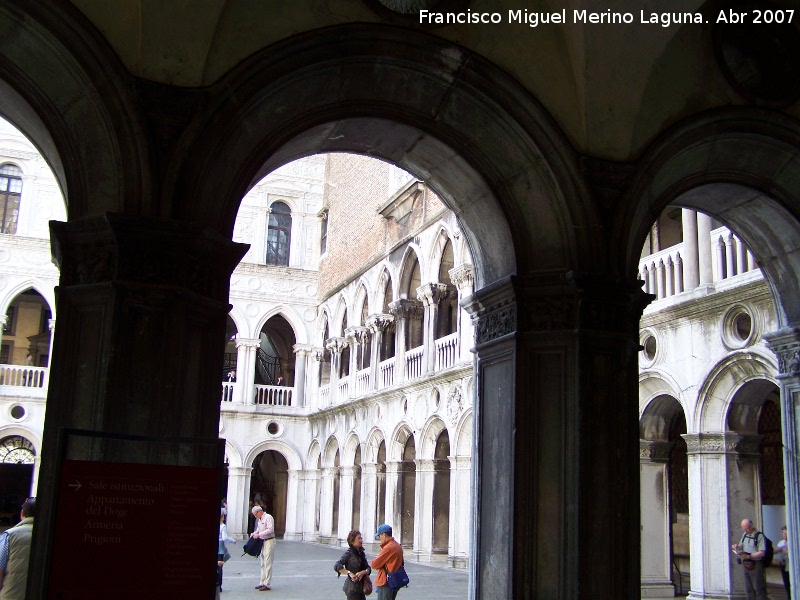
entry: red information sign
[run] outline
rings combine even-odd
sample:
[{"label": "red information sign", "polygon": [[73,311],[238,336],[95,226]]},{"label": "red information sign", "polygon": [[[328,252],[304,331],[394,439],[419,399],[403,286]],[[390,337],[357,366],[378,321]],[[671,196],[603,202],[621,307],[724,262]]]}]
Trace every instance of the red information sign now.
[{"label": "red information sign", "polygon": [[218,471],[210,468],[65,460],[61,471],[48,598],[56,600],[90,600],[158,598],[212,598],[214,589],[219,515],[217,495]]}]

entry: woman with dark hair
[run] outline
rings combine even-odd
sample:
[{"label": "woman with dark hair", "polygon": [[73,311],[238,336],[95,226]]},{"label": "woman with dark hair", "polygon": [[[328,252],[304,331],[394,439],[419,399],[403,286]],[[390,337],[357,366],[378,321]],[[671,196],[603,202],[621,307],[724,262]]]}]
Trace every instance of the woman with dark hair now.
[{"label": "woman with dark hair", "polygon": [[[363,548],[363,539],[359,530],[353,530],[348,535],[347,540],[349,548],[336,563],[334,568],[337,573],[347,576],[342,589],[346,595],[346,600],[365,600],[365,585],[369,578],[371,570]],[[369,582],[367,594],[371,593],[371,581]]]}]

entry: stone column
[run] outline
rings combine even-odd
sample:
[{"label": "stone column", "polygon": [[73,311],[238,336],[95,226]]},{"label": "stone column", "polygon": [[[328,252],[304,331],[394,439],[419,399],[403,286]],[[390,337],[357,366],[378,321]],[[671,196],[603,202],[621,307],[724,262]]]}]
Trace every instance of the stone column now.
[{"label": "stone column", "polygon": [[642,598],[661,597],[674,597],[675,591],[671,578],[672,569],[670,535],[671,527],[669,509],[669,479],[668,474],[669,454],[672,444],[665,442],[647,441],[641,440],[640,445],[640,499],[641,521],[641,594]]},{"label": "stone column", "polygon": [[307,376],[307,381],[310,383],[308,388],[309,392],[306,396],[306,404],[312,408],[321,408],[320,395],[320,391],[322,372],[322,364],[324,356],[325,348],[321,347],[312,347],[310,354],[311,360],[311,367],[310,372]]},{"label": "stone column", "polygon": [[246,539],[249,533],[247,529],[250,508],[249,503],[249,496],[252,467],[228,467],[228,490],[227,494],[228,506],[227,526],[229,535],[235,539]]},{"label": "stone column", "polygon": [[466,568],[470,553],[469,538],[472,491],[470,486],[471,472],[471,456],[451,456],[450,461],[451,474],[450,483],[450,492],[449,551],[447,561],[448,566],[456,568]]},{"label": "stone column", "polygon": [[[111,212],[66,223],[50,222],[53,258],[60,270],[56,313],[59,317],[59,335],[54,338],[38,488],[49,492],[39,496],[30,569],[39,575],[29,581],[28,596],[44,597],[43,587],[49,576],[53,548],[52,533],[57,519],[80,520],[86,515],[66,513],[57,503],[59,461],[64,459],[58,442],[64,428],[100,433],[102,442],[72,445],[68,451],[70,460],[136,462],[221,468],[222,460],[217,448],[221,382],[230,275],[247,248],[207,228],[176,221]],[[171,445],[141,440],[135,444],[119,444],[102,434],[137,436],[141,438],[175,440]],[[216,489],[196,501],[220,503]],[[209,537],[214,535],[215,526],[209,523]],[[191,443],[177,444],[178,436]]]},{"label": "stone column", "polygon": [[337,532],[333,531],[333,522],[332,524],[334,502],[333,498],[334,488],[334,478],[338,467],[328,467],[322,469],[322,485],[320,507],[320,516],[319,533],[321,538],[329,538],[337,536]]},{"label": "stone column", "polygon": [[300,483],[304,488],[303,520],[302,528],[304,541],[310,541],[314,542],[318,541],[316,533],[316,514],[318,487],[321,475],[321,472],[315,469],[308,469],[300,473]]},{"label": "stone column", "polygon": [[339,508],[339,517],[337,537],[340,539],[346,540],[348,534],[352,527],[353,497],[354,479],[356,467],[351,466],[340,467]]},{"label": "stone column", "polygon": [[712,223],[711,217],[702,213],[697,213],[698,256],[699,276],[699,285],[708,285],[713,283],[712,256],[712,248],[710,238]]},{"label": "stone column", "polygon": [[[778,358],[779,367],[777,376],[780,386],[784,473],[784,480],[786,499],[786,509],[789,552],[789,557],[800,557],[800,455],[798,451],[800,447],[800,327],[794,326],[784,328],[764,336],[768,346]],[[790,560],[789,564],[791,581],[793,590],[800,586],[800,560]]]},{"label": "stone column", "polygon": [[474,277],[473,269],[472,265],[465,263],[449,271],[449,275],[453,284],[457,286],[458,293],[459,307],[457,327],[459,334],[459,353],[461,361],[471,360],[471,351],[473,343],[474,333],[472,322],[465,310],[462,303],[464,299],[473,293]]},{"label": "stone column", "polygon": [[475,582],[470,598],[636,598],[640,595],[639,464],[638,388],[637,383],[638,326],[642,310],[652,297],[643,293],[634,280],[616,280],[611,276],[552,275],[509,277],[492,283],[463,301],[475,322],[475,390],[472,488],[478,496],[473,502],[471,580]]},{"label": "stone column", "polygon": [[365,542],[369,542],[372,534],[375,532],[379,523],[376,523],[377,481],[377,463],[362,462],[361,466],[362,472],[361,501],[361,529]]},{"label": "stone column", "polygon": [[407,332],[410,319],[420,320],[423,316],[423,306],[419,301],[407,299],[400,299],[389,304],[390,310],[395,319],[395,334],[396,338],[395,347],[395,369],[394,380],[395,384],[405,381],[406,377],[406,351],[410,349],[407,346]]},{"label": "stone column", "polygon": [[394,537],[399,541],[399,534],[402,524],[402,507],[398,497],[398,492],[400,489],[400,483],[399,479],[402,466],[402,461],[387,461],[385,465],[385,480],[386,484],[385,511],[385,522],[393,527],[395,533]]},{"label": "stone column", "polygon": [[236,382],[234,398],[234,402],[242,404],[255,404],[255,390],[254,386],[256,365],[256,354],[260,344],[260,339],[245,338],[241,337],[237,334],[236,338],[237,358],[237,365]]},{"label": "stone column", "polygon": [[683,268],[683,282],[685,291],[691,291],[700,285],[699,265],[698,242],[698,224],[696,211],[690,209],[682,208],[683,252],[682,250]]},{"label": "stone column", "polygon": [[306,501],[304,494],[305,490],[302,484],[301,477],[302,471],[288,469],[288,475],[286,517],[286,521],[284,539],[292,541],[301,541],[303,537],[303,507]]},{"label": "stone column", "polygon": [[371,379],[370,383],[372,391],[383,387],[378,381],[381,375],[380,366],[380,354],[384,336],[394,322],[394,316],[390,314],[377,313],[368,317],[366,323],[372,333],[371,358]]},{"label": "stone column", "polygon": [[330,405],[333,405],[340,401],[345,401],[346,397],[341,399],[338,397],[339,375],[341,360],[341,353],[348,343],[345,337],[333,337],[326,341],[326,348],[329,350],[331,358],[329,395],[330,401]]},{"label": "stone column", "polygon": [[433,496],[435,472],[434,461],[429,459],[416,459],[415,517],[414,521],[413,554],[419,562],[431,562],[433,544]]},{"label": "stone column", "polygon": [[306,391],[309,387],[306,367],[308,359],[312,352],[313,346],[301,344],[297,344],[292,347],[296,355],[295,364],[294,393],[292,400],[292,406],[299,407],[307,406]]},{"label": "stone column", "polygon": [[417,298],[422,302],[424,311],[423,324],[424,367],[422,371],[426,373],[435,371],[436,357],[436,331],[439,318],[439,304],[448,298],[450,293],[448,286],[443,283],[429,283],[417,288]]},{"label": "stone column", "polygon": [[695,599],[744,597],[744,578],[729,547],[741,534],[739,525],[742,518],[760,519],[755,509],[760,505],[758,486],[758,451],[760,436],[745,436],[734,433],[715,433],[683,434],[687,444],[689,483],[690,574],[691,586],[688,598]]}]

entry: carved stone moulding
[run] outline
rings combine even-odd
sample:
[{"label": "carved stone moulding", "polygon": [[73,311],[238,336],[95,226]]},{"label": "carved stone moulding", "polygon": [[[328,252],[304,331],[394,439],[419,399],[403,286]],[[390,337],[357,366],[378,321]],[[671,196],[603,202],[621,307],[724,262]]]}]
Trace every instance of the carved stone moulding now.
[{"label": "carved stone moulding", "polygon": [[650,462],[668,462],[673,444],[668,442],[661,442],[640,440],[640,460]]},{"label": "carved stone moulding", "polygon": [[746,435],[729,432],[717,433],[683,434],[687,447],[687,454],[735,454],[741,456],[749,456],[755,458],[759,456],[760,444],[763,436],[757,435]]},{"label": "carved stone moulding", "polygon": [[794,377],[800,377],[800,328],[794,327],[787,327],[772,333],[765,334],[764,338],[770,350],[775,354],[778,359],[779,367],[779,378]]}]

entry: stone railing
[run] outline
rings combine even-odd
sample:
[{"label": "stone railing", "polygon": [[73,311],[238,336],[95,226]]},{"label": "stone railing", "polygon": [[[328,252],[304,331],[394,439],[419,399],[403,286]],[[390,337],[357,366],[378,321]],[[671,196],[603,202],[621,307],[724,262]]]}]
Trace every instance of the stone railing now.
[{"label": "stone railing", "polygon": [[45,389],[47,381],[47,367],[39,367],[16,365],[0,365],[0,385],[5,386]]},{"label": "stone railing", "polygon": [[355,393],[356,397],[359,397],[367,393],[370,389],[370,373],[371,369],[369,367],[356,372]]},{"label": "stone railing", "polygon": [[224,381],[222,384],[222,395],[221,402],[233,402],[234,395],[236,388],[236,383],[232,382]]},{"label": "stone railing", "polygon": [[[685,243],[680,243],[645,257],[639,261],[639,276],[644,282],[644,292],[655,294],[658,300],[677,295],[687,290],[684,281],[684,273],[687,269],[684,263]],[[713,282],[719,282],[751,271],[759,267],[754,258],[743,242],[725,226],[711,231],[709,242],[711,253],[712,272]]]},{"label": "stone railing", "polygon": [[406,352],[405,358],[406,360],[406,370],[405,377],[407,381],[421,376],[423,371],[423,356],[424,346],[420,346]]},{"label": "stone railing", "polygon": [[394,384],[395,359],[393,357],[379,363],[379,374],[378,389],[384,389],[390,387]]},{"label": "stone railing", "polygon": [[448,368],[454,365],[458,356],[459,347],[458,349],[459,337],[458,332],[446,336],[435,340],[436,361],[435,364],[435,370],[440,371]]},{"label": "stone railing", "polygon": [[322,408],[326,407],[330,405],[330,388],[329,384],[320,386],[319,391],[319,406]]},{"label": "stone railing", "polygon": [[343,402],[349,399],[349,381],[346,377],[338,382],[337,396],[336,401],[339,402]]},{"label": "stone railing", "polygon": [[292,406],[292,396],[293,388],[282,386],[260,385],[254,385],[255,391],[255,404],[260,405],[283,406]]}]

